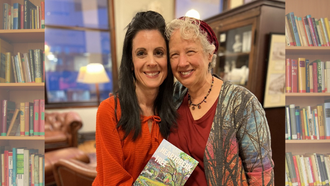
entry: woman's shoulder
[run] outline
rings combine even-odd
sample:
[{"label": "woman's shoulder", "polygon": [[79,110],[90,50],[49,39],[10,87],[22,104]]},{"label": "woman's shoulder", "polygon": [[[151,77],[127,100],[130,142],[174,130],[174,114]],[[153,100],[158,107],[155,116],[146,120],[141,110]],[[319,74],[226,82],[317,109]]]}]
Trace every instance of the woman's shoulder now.
[{"label": "woman's shoulder", "polygon": [[[109,97],[101,102],[98,108],[98,112],[105,110],[105,111],[114,110],[116,109],[117,110],[119,109],[120,111],[120,106],[118,97],[117,97],[112,94],[110,94]],[[115,99],[118,102],[116,103],[115,104]]]},{"label": "woman's shoulder", "polygon": [[221,96],[229,97],[233,100],[240,102],[248,102],[251,100],[257,100],[256,96],[249,90],[246,88],[240,85],[232,84],[232,83],[228,81],[224,81],[223,86],[223,92]]}]

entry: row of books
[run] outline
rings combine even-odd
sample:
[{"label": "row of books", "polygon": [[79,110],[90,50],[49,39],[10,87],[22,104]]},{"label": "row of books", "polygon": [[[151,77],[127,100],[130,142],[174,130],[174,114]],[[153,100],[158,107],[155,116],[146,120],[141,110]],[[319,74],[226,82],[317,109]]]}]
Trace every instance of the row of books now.
[{"label": "row of books", "polygon": [[18,3],[14,3],[11,5],[7,3],[3,3],[3,29],[36,29],[45,28],[45,8],[44,1],[42,1],[39,6],[38,4],[37,6],[28,0],[24,0],[22,4]]},{"label": "row of books", "polygon": [[323,61],[318,59],[313,61],[311,61],[308,59],[302,57],[297,59],[287,58],[285,63],[286,67],[286,74],[285,72],[286,80],[286,93],[307,93],[314,92],[319,93],[330,92],[330,61]]},{"label": "row of books", "polygon": [[285,174],[286,186],[293,185],[300,186],[298,185],[305,186],[324,186],[329,185],[330,173],[330,158],[329,154],[311,153],[307,153],[303,155],[294,155],[290,152],[286,152],[285,157]]},{"label": "row of books", "polygon": [[44,136],[44,131],[45,121],[44,117],[45,109],[45,104],[44,99],[36,99],[32,102],[19,102],[19,108],[16,108],[16,103],[12,101],[6,100],[1,100],[0,117],[0,124],[1,136]]},{"label": "row of books", "polygon": [[44,185],[44,154],[39,154],[37,149],[17,148],[15,147],[9,150],[5,150],[1,154],[1,175],[0,173],[2,185],[9,186],[25,186],[36,185],[40,186]]},{"label": "row of books", "polygon": [[285,21],[285,28],[286,42],[288,46],[330,46],[330,23],[327,17],[323,18],[315,18],[310,15],[306,15],[305,17],[298,17],[294,15],[294,12],[289,12],[291,13],[286,14]]},{"label": "row of books", "polygon": [[28,53],[21,54],[19,51],[17,55],[12,56],[10,52],[6,52],[5,54],[1,53],[0,83],[14,83],[12,82],[21,83],[39,83],[44,82],[44,55],[42,49],[30,49]]},{"label": "row of books", "polygon": [[286,105],[285,108],[285,117],[286,115],[285,124],[285,132],[286,130],[285,136],[286,140],[307,140],[330,139],[330,115],[325,113],[329,113],[330,109],[330,101],[327,101],[322,104],[319,104],[315,106],[309,106],[301,107],[294,104]]}]

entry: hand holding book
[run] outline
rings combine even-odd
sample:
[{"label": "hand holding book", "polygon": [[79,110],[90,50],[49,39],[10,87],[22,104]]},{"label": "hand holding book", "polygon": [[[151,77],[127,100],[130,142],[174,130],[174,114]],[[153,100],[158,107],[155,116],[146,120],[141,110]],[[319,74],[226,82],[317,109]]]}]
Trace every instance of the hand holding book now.
[{"label": "hand holding book", "polygon": [[156,185],[167,184],[180,186],[184,184],[192,173],[199,162],[173,145],[164,139],[159,146],[151,158],[146,165],[133,185],[136,186],[148,185],[149,186]]}]

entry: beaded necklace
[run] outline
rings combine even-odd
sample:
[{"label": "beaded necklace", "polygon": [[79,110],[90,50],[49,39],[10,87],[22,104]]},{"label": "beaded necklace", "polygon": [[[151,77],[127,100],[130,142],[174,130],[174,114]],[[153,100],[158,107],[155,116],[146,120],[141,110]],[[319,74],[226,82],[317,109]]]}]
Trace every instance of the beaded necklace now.
[{"label": "beaded necklace", "polygon": [[200,106],[204,101],[206,104],[206,100],[212,89],[214,82],[214,76],[212,76],[212,81],[210,89],[209,89],[207,94],[201,102],[197,104],[193,104],[191,100],[191,97],[188,91],[188,102],[190,108],[192,105],[192,110],[195,110],[195,107],[199,108],[197,109],[201,109],[201,106]]}]

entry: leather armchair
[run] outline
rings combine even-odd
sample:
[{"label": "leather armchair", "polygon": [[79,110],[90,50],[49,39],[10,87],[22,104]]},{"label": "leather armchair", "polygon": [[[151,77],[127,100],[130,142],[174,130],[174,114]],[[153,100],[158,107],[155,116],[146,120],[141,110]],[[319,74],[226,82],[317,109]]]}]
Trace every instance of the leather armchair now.
[{"label": "leather armchair", "polygon": [[69,160],[73,159],[78,160],[81,162],[88,163],[90,162],[90,159],[88,155],[84,152],[75,147],[71,147],[69,148],[65,148],[48,152],[45,153],[45,185],[47,186],[54,185],[55,183],[55,173],[54,168],[56,163],[62,160]]},{"label": "leather armchair", "polygon": [[54,173],[56,184],[58,186],[91,186],[95,178],[97,173],[96,170],[96,163],[92,164],[87,164],[81,161],[80,161],[73,159],[62,159],[55,163],[54,166]]},{"label": "leather armchair", "polygon": [[46,112],[45,115],[45,150],[46,152],[62,148],[71,147],[77,147],[78,143],[78,130],[83,126],[82,121],[80,115],[75,112],[71,111],[69,112],[65,112],[61,113],[57,112],[50,112],[52,113]]}]

